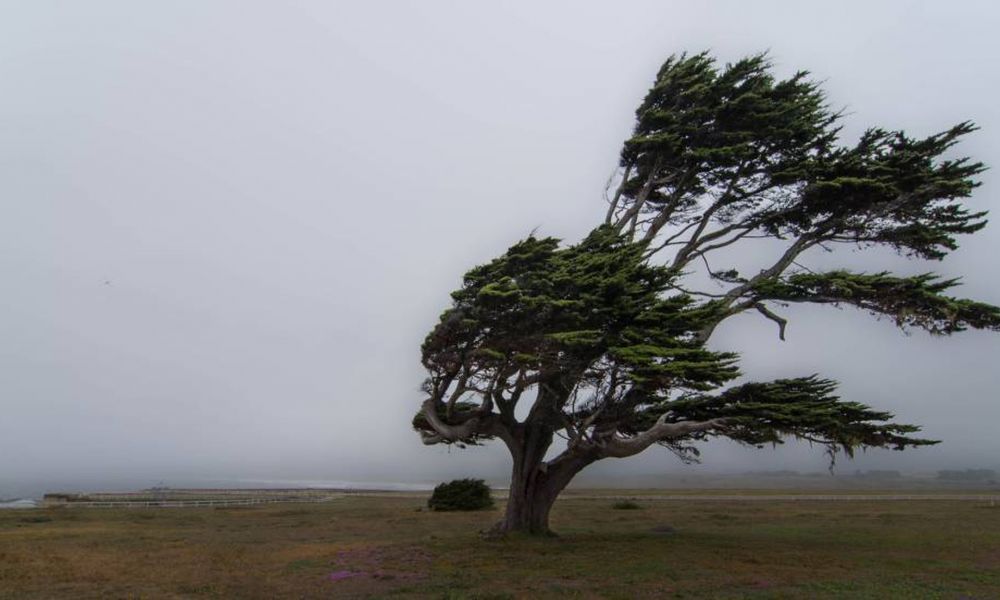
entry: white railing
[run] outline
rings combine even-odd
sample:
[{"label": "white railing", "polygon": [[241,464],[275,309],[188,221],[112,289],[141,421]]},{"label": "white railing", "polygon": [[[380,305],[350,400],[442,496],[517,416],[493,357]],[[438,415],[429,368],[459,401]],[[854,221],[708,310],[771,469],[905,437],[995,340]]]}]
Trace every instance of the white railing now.
[{"label": "white railing", "polygon": [[282,503],[318,503],[327,502],[344,496],[331,496],[308,498],[257,498],[214,500],[159,500],[137,501],[133,500],[117,501],[76,501],[53,503],[46,506],[59,506],[97,508],[180,508],[184,507],[241,506]]}]

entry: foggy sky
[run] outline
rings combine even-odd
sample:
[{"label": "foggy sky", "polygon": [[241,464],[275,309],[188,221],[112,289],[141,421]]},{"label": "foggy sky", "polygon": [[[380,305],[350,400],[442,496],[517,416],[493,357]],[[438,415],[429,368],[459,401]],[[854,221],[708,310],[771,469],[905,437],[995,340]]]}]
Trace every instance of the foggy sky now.
[{"label": "foggy sky", "polygon": [[[602,192],[639,103],[661,62],[672,52],[710,50],[723,62],[769,48],[781,75],[805,68],[825,84],[832,106],[846,108],[845,143],[873,124],[924,136],[970,118],[983,128],[962,143],[957,153],[1000,166],[999,45],[995,33],[1000,11],[993,3],[591,2],[415,2],[373,3],[198,1],[160,3],[30,1],[0,3],[0,290],[0,481],[138,477],[154,481],[203,476],[290,479],[432,480],[454,475],[504,476],[508,458],[499,446],[461,451],[423,447],[408,423],[420,401],[419,345],[468,267],[487,261],[533,230],[576,241],[604,216]],[[786,343],[759,314],[732,318],[715,334],[712,347],[739,350],[749,379],[820,374],[842,381],[841,396],[890,411],[945,443],[904,453],[873,451],[840,468],[920,470],[1000,464],[997,432],[1000,335],[976,332],[935,339],[918,330],[908,337],[888,323],[850,309],[793,307]],[[963,240],[961,249],[940,264],[917,264],[881,251],[808,256],[807,265],[963,275],[962,295],[1000,304],[995,256],[1000,249],[1000,225]],[[705,465],[686,468],[664,450],[601,466],[599,472],[670,473],[707,470],[824,469],[823,451],[793,444],[781,450],[748,450],[718,441],[704,447]],[[997,210],[998,181],[988,170],[971,206]]]}]

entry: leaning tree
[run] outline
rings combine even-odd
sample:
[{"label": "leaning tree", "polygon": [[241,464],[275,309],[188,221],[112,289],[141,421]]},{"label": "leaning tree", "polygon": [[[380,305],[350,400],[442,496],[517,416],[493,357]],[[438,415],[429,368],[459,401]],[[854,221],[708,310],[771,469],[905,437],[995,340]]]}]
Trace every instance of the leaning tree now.
[{"label": "leaning tree", "polygon": [[[738,384],[737,355],[705,347],[719,323],[750,310],[775,323],[783,340],[787,323],[780,310],[791,302],[849,305],[892,318],[902,328],[920,327],[934,334],[949,334],[969,328],[1000,330],[1000,308],[947,295],[957,281],[928,274],[906,277],[885,272],[813,271],[803,265],[811,252],[845,244],[863,248],[888,246],[911,258],[939,260],[956,247],[956,236],[983,228],[985,212],[969,212],[960,202],[975,189],[983,164],[944,156],[974,125],[966,122],[921,140],[896,130],[870,129],[852,146],[838,142],[840,115],[829,108],[821,90],[803,71],[787,79],[776,79],[765,55],[752,56],[720,69],[708,54],[669,58],[637,111],[633,135],[624,143],[617,172],[607,191],[608,208],[603,223],[578,244],[562,247],[557,239],[528,237],[491,262],[470,270],[422,347],[426,398],[412,423],[427,444],[477,444],[499,437],[513,456],[509,502],[497,530],[549,533],[548,516],[555,499],[573,477],[596,460],[633,456],[656,444],[689,461],[697,456],[696,442],[718,436],[755,446],[796,438],[822,445],[832,454],[874,447],[899,449],[936,443],[913,435],[919,427],[891,422],[893,415],[836,397],[834,381],[815,376]],[[750,273],[712,264],[726,249],[753,240],[774,255]]]}]

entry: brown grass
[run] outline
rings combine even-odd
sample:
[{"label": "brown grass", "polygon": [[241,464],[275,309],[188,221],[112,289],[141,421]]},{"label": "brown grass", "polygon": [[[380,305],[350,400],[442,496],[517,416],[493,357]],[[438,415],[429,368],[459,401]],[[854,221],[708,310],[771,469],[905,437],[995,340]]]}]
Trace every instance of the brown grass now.
[{"label": "brown grass", "polygon": [[[553,522],[560,538],[484,541],[476,534],[498,518],[499,510],[471,513],[436,513],[421,509],[420,498],[390,497],[348,497],[325,504],[273,505],[247,509],[58,509],[27,511],[0,511],[0,598],[278,598],[361,597],[504,598],[568,597],[587,598],[684,597],[735,598],[807,597],[896,598],[993,598],[1000,589],[1000,510],[974,502],[929,501],[745,502],[638,500],[644,510],[612,511],[610,499],[568,499],[557,504]],[[361,573],[339,581],[330,581],[331,572]]]}]

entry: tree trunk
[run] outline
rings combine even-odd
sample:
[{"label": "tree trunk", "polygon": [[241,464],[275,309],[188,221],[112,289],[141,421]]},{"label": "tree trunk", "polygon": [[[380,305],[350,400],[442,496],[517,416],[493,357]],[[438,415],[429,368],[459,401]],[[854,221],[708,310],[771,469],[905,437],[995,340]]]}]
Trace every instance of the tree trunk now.
[{"label": "tree trunk", "polygon": [[593,462],[593,458],[566,451],[552,461],[544,462],[544,456],[552,441],[552,432],[544,428],[529,429],[515,441],[516,445],[512,448],[513,464],[510,490],[504,518],[492,528],[494,533],[520,532],[536,535],[553,535],[549,525],[549,515],[556,498],[574,476],[587,465]]},{"label": "tree trunk", "polygon": [[557,494],[547,494],[539,492],[529,493],[520,490],[514,491],[513,486],[508,500],[504,518],[496,525],[494,530],[501,533],[514,532],[521,532],[536,535],[552,535],[549,525],[549,514]]}]

